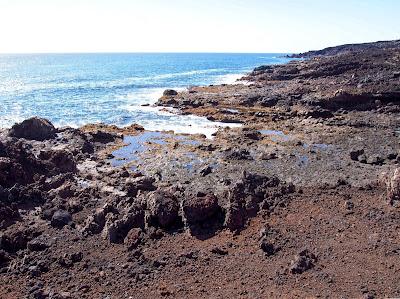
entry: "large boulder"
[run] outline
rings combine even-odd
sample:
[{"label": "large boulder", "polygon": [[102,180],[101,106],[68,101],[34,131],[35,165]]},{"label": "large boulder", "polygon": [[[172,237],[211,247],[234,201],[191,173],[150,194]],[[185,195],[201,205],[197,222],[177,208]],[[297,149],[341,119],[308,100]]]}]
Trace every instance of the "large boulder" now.
[{"label": "large boulder", "polygon": [[178,220],[179,208],[178,202],[174,195],[169,192],[165,191],[156,191],[150,195],[148,201],[148,207],[150,215],[150,223],[159,226],[163,228],[167,228],[175,224]]},{"label": "large boulder", "polygon": [[170,89],[168,89],[163,92],[163,96],[168,96],[166,97],[170,96],[174,96],[178,95],[178,92],[174,90]]},{"label": "large boulder", "polygon": [[200,223],[210,219],[220,210],[220,205],[219,207],[218,201],[214,194],[204,194],[200,193],[195,196],[187,198],[183,203],[183,211],[186,223],[191,224]]},{"label": "large boulder", "polygon": [[29,140],[33,140],[42,141],[47,139],[51,139],[56,137],[57,130],[48,120],[41,118],[33,117],[16,124],[11,128],[9,132],[9,136],[19,138],[24,138]]}]

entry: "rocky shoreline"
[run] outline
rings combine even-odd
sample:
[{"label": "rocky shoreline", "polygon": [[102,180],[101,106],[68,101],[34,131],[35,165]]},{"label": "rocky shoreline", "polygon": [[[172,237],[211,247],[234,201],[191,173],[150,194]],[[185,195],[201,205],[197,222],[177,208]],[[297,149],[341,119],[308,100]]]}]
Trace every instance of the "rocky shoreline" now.
[{"label": "rocky shoreline", "polygon": [[400,160],[400,42],[394,41],[375,44],[332,48],[325,51],[294,56],[308,58],[281,65],[260,67],[233,85],[193,87],[181,92],[167,90],[156,105],[177,108],[181,113],[203,116],[210,120],[242,125],[221,128],[211,140],[202,135],[186,135],[169,132],[150,132],[137,125],[125,128],[103,125],[89,125],[79,129],[56,128],[46,120],[35,117],[0,132],[0,290],[0,298],[197,298],[347,297],[366,298],[400,296],[400,250],[399,227],[400,179],[398,167]]}]

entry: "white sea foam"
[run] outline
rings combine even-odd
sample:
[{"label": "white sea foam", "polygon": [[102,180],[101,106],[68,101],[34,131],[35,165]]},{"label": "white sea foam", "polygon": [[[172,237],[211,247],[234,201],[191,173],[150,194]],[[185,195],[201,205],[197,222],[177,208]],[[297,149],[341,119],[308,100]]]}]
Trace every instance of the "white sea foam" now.
[{"label": "white sea foam", "polygon": [[211,139],[213,134],[221,127],[240,127],[240,124],[229,124],[216,122],[212,122],[203,117],[196,116],[192,115],[188,115],[184,116],[171,113],[167,119],[163,118],[149,120],[145,120],[141,123],[147,130],[156,131],[174,131],[175,133],[198,134],[204,134],[206,137]]},{"label": "white sea foam", "polygon": [[243,74],[225,74],[227,75],[222,75],[217,78],[216,83],[219,84],[237,84],[242,83],[239,81],[237,81],[243,77]]}]

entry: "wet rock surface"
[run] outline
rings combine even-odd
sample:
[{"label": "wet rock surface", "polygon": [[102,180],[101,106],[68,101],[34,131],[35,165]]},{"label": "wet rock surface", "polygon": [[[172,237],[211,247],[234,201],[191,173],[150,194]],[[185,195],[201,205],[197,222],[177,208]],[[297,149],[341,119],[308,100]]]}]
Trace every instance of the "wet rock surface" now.
[{"label": "wet rock surface", "polygon": [[242,125],[219,129],[211,140],[199,135],[182,135],[169,132],[148,132],[138,125],[122,128],[102,124],[85,126],[79,129],[55,128],[45,120],[32,119],[15,126],[13,130],[0,130],[0,288],[0,298],[158,298],[162,297],[185,298],[364,297],[399,297],[400,262],[399,221],[400,184],[398,167],[400,127],[398,99],[400,52],[392,43],[390,47],[357,48],[332,56],[332,50],[311,59],[292,62],[286,65],[259,67],[246,77],[247,84],[195,87],[183,92],[167,91],[159,101],[160,105],[177,107],[183,112]]}]

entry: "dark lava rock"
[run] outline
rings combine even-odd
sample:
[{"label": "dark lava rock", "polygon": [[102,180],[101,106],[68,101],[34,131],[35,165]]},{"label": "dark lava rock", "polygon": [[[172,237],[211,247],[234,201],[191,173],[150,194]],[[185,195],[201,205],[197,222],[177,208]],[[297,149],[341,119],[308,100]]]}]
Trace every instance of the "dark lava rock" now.
[{"label": "dark lava rock", "polygon": [[277,159],[278,157],[276,153],[274,152],[263,152],[265,153],[261,153],[259,157],[262,160],[270,160]]},{"label": "dark lava rock", "polygon": [[306,112],[305,116],[307,117],[316,118],[322,118],[326,119],[327,118],[331,118],[334,116],[332,112],[329,110],[320,108],[316,108]]},{"label": "dark lava rock", "polygon": [[32,240],[27,243],[27,248],[31,251],[42,251],[50,247],[51,245],[51,244],[47,237],[43,236],[40,236]]},{"label": "dark lava rock", "polygon": [[39,155],[39,159],[43,161],[47,167],[50,174],[56,175],[60,173],[76,172],[76,164],[73,156],[70,152],[62,150],[51,150],[47,151],[41,151]]},{"label": "dark lava rock", "polygon": [[245,207],[239,202],[231,201],[226,208],[226,212],[224,226],[231,230],[232,231],[236,231],[241,229],[245,226],[247,219],[247,215]]},{"label": "dark lava rock", "polygon": [[58,263],[63,267],[72,267],[75,263],[79,263],[83,258],[83,253],[79,251],[80,252],[66,253],[61,257],[58,258]]},{"label": "dark lava rock", "polygon": [[355,149],[351,151],[350,152],[350,158],[354,161],[358,161],[360,156],[364,154],[364,149]]},{"label": "dark lava rock", "polygon": [[0,229],[4,228],[11,224],[14,221],[20,217],[20,215],[17,204],[9,201],[8,198],[9,198],[9,194],[8,190],[2,189],[4,188],[0,186]]},{"label": "dark lava rock", "polygon": [[105,218],[106,214],[112,210],[110,206],[106,204],[103,208],[100,208],[96,210],[94,214],[89,216],[85,221],[83,228],[80,230],[84,233],[92,234],[96,234],[100,233],[103,229],[105,225],[106,220]]},{"label": "dark lava rock", "polygon": [[153,185],[155,181],[155,179],[151,177],[142,176],[142,177],[133,178],[128,178],[126,181],[125,188],[128,193],[129,196],[131,196],[135,197],[137,194],[139,190],[146,191],[153,191],[157,188]]},{"label": "dark lava rock", "polygon": [[214,247],[211,251],[213,253],[219,255],[227,255],[228,253],[228,251],[226,249],[218,247]]},{"label": "dark lava rock", "polygon": [[256,72],[260,72],[260,71],[264,72],[270,70],[274,69],[273,68],[273,66],[269,65],[264,65],[257,67],[253,70]]},{"label": "dark lava rock", "polygon": [[367,164],[376,165],[382,165],[384,163],[384,159],[381,156],[377,155],[373,155],[368,157],[366,162]]},{"label": "dark lava rock", "polygon": [[130,230],[124,240],[124,243],[127,247],[128,251],[131,251],[137,248],[140,244],[142,240],[142,230],[139,228],[134,228]]},{"label": "dark lava rock", "polygon": [[148,208],[150,212],[150,222],[153,224],[161,226],[159,227],[167,228],[175,224],[178,218],[179,207],[178,202],[174,195],[166,191],[156,191],[150,195],[148,201]]},{"label": "dark lava rock", "polygon": [[89,134],[92,136],[94,142],[104,143],[108,143],[115,142],[116,139],[121,138],[122,138],[122,136],[118,134],[107,132],[98,130]]},{"label": "dark lava rock", "polygon": [[212,169],[213,170],[211,166],[208,166],[204,167],[204,168],[200,170],[200,175],[203,176],[203,177],[208,175],[212,173]]},{"label": "dark lava rock", "polygon": [[257,130],[246,128],[242,130],[242,134],[245,138],[253,140],[260,140],[262,136],[262,134]]},{"label": "dark lava rock", "polygon": [[252,156],[251,156],[249,151],[245,149],[236,149],[228,151],[225,154],[225,159],[228,160],[252,160]]},{"label": "dark lava rock", "polygon": [[258,213],[260,209],[272,210],[277,206],[284,205],[288,199],[287,194],[293,193],[295,189],[293,184],[286,184],[282,182],[276,177],[268,177],[260,175],[243,172],[242,178],[235,182],[230,188],[226,190],[224,196],[229,200],[227,205],[225,208],[225,221],[224,226],[233,231],[237,231],[243,228],[246,223],[247,219],[253,217]]},{"label": "dark lava rock", "polygon": [[174,90],[170,89],[168,89],[163,92],[163,96],[174,96],[178,95],[178,92]]},{"label": "dark lava rock", "polygon": [[301,274],[306,271],[312,269],[315,265],[315,263],[317,260],[316,256],[312,253],[308,251],[310,250],[304,249],[306,250],[302,250],[299,254],[295,256],[295,258],[292,262],[290,268],[289,268],[291,273],[296,274]]},{"label": "dark lava rock", "polygon": [[10,259],[8,254],[4,250],[0,250],[0,269],[3,266],[7,265],[7,263],[8,263]]},{"label": "dark lava rock", "polygon": [[190,224],[202,222],[210,218],[216,214],[220,209],[217,198],[212,194],[199,194],[196,196],[190,197],[186,199],[183,203],[183,209],[184,215],[186,222]]},{"label": "dark lava rock", "polygon": [[266,255],[267,256],[271,256],[275,254],[277,250],[274,245],[274,244],[265,239],[262,239],[260,243],[260,247]]},{"label": "dark lava rock", "polygon": [[21,229],[22,230],[14,231],[10,231],[6,233],[1,234],[0,237],[0,249],[2,249],[10,253],[14,253],[20,250],[26,249],[28,241],[32,239],[33,232],[29,230]]},{"label": "dark lava rock", "polygon": [[68,224],[72,223],[72,218],[71,214],[64,210],[57,210],[53,215],[51,221],[51,225],[54,227],[61,228],[65,226],[66,225],[70,225]]},{"label": "dark lava rock", "polygon": [[9,136],[19,138],[24,138],[30,140],[44,141],[43,140],[55,138],[57,130],[55,128],[48,120],[36,117],[33,117],[15,125],[11,128],[9,132]]}]

